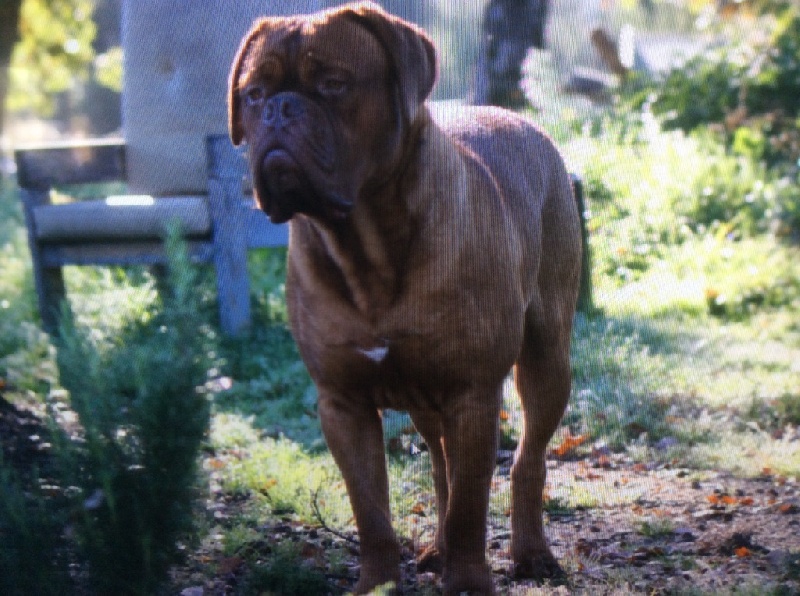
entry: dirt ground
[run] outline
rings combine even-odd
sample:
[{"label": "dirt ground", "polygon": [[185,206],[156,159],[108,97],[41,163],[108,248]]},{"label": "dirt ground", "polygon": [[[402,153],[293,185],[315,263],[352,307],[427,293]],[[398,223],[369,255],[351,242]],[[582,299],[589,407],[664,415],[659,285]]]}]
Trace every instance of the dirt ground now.
[{"label": "dirt ground", "polygon": [[[540,593],[616,593],[657,594],[680,593],[753,593],[800,594],[800,486],[797,479],[783,478],[765,469],[759,478],[739,479],[724,473],[691,471],[670,465],[643,465],[621,455],[603,454],[575,461],[549,460],[550,502],[547,527],[550,543],[569,575],[566,586],[542,588]],[[334,593],[344,593],[354,585],[358,573],[356,536],[331,530],[321,524],[300,524],[287,517],[257,529],[264,539],[249,544],[251,560],[261,550],[266,557],[281,542],[292,541],[308,564],[324,571]],[[244,557],[226,556],[212,540],[190,555],[185,565],[174,572],[171,592],[185,596],[238,593],[245,569]],[[0,397],[0,444],[5,462],[24,472],[35,467],[46,471],[48,464],[47,428],[36,413],[14,407]],[[533,582],[512,580],[510,572],[508,521],[501,515],[490,520],[488,551],[500,593],[528,594],[540,591]],[[403,588],[405,594],[438,593],[439,578],[431,573],[416,573],[414,559],[433,530],[418,533],[424,537],[419,542],[406,541]],[[219,492],[210,505],[215,520],[222,526],[237,517],[248,502]],[[559,495],[568,490],[581,491],[592,505],[561,507]],[[508,490],[508,454],[502,452],[493,490]],[[434,519],[420,516],[419,527],[433,526]],[[335,565],[330,553],[338,553]]]}]

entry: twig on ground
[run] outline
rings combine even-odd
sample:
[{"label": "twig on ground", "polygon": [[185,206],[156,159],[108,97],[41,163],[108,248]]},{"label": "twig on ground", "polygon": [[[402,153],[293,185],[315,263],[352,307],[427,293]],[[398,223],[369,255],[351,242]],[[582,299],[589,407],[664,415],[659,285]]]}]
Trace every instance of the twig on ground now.
[{"label": "twig on ground", "polygon": [[321,488],[320,484],[312,494],[311,506],[315,517],[322,529],[350,543],[358,546],[360,545],[359,541],[341,532],[330,527],[323,518],[318,505],[318,498]]}]

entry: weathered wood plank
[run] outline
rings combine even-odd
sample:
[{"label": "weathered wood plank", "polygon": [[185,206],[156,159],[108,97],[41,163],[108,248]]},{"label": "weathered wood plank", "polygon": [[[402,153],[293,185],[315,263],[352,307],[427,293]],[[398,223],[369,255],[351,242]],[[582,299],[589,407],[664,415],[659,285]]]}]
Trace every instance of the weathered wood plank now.
[{"label": "weathered wood plank", "polygon": [[66,298],[65,285],[61,268],[49,268],[44,263],[41,247],[38,241],[33,210],[49,203],[49,190],[32,190],[22,187],[20,194],[23,204],[27,230],[29,248],[32,259],[34,280],[43,328],[50,333],[55,333],[57,329],[59,312]]},{"label": "weathered wood plank", "polygon": [[212,226],[207,197],[178,197],[160,198],[127,196],[57,205],[44,205],[33,209],[37,237],[43,243],[104,241],[109,240],[159,240],[163,238],[166,226],[170,221],[178,220],[185,237],[195,239],[211,237]]},{"label": "weathered wood plank", "polygon": [[249,289],[249,278],[247,268],[247,218],[248,206],[242,199],[243,180],[246,172],[246,164],[240,152],[233,147],[227,135],[212,135],[207,140],[209,201],[214,228],[214,262],[217,273],[217,287],[222,331],[230,335],[239,335],[249,327],[251,319]]},{"label": "weathered wood plank", "polygon": [[579,213],[582,239],[582,262],[580,279],[579,292],[577,303],[577,310],[587,315],[592,313],[593,309],[593,296],[591,272],[591,255],[589,243],[589,237],[586,219],[586,208],[582,180],[575,174],[571,175],[575,197]]},{"label": "weathered wood plank", "polygon": [[[159,265],[167,262],[163,241],[129,242],[118,242],[105,242],[74,244],[40,245],[39,251],[41,265],[45,268],[57,268],[67,265],[94,265],[98,266],[119,265]],[[207,263],[212,261],[214,249],[209,242],[191,241],[186,244],[192,262]]]},{"label": "weathered wood plank", "polygon": [[18,183],[22,188],[35,189],[46,189],[56,185],[63,185],[124,180],[126,175],[125,144],[121,139],[93,139],[37,146],[20,147],[15,150]]}]

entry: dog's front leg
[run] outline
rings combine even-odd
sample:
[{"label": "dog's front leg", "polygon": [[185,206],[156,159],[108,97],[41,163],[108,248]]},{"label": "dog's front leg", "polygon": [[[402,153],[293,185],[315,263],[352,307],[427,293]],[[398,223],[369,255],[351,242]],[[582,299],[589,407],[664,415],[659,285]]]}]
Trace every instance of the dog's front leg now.
[{"label": "dog's front leg", "polygon": [[383,435],[381,419],[377,409],[340,394],[320,388],[318,409],[323,432],[329,448],[344,478],[359,532],[361,569],[359,580],[354,590],[356,594],[368,593],[377,586],[393,581],[399,585],[400,548],[392,527],[388,491],[388,482],[383,442]]},{"label": "dog's front leg", "polygon": [[430,456],[436,497],[437,525],[433,543],[421,555],[417,561],[417,572],[432,571],[440,574],[443,568],[445,547],[445,535],[444,525],[448,504],[448,495],[449,487],[447,473],[447,468],[442,441],[442,424],[441,417],[438,413],[429,411],[411,413],[412,421],[427,445]]},{"label": "dog's front leg", "polygon": [[449,496],[444,526],[445,542],[443,585],[444,595],[458,594],[464,591],[480,595],[494,594],[492,575],[485,556],[486,524],[491,480],[496,461],[500,396],[500,387],[485,389],[472,389],[452,400],[442,416],[443,428],[443,444],[449,484]]}]

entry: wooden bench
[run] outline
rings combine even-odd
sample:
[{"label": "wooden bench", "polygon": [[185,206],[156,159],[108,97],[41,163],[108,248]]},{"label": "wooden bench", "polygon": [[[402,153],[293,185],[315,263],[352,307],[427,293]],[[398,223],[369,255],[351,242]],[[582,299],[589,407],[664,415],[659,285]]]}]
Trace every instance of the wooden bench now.
[{"label": "wooden bench", "polygon": [[256,209],[251,196],[243,192],[247,164],[225,135],[213,135],[207,139],[208,191],[206,195],[161,197],[128,195],[62,204],[51,203],[51,188],[91,183],[126,180],[126,146],[122,140],[94,140],[16,149],[15,156],[33,266],[34,278],[43,327],[50,332],[57,332],[59,311],[66,296],[62,270],[64,265],[163,265],[166,261],[162,242],[166,223],[178,219],[186,238],[191,258],[196,262],[211,264],[215,266],[221,328],[228,335],[238,335],[250,325],[249,281],[247,273],[247,249],[285,245],[288,240],[287,225],[273,225],[264,214]]},{"label": "wooden bench", "polygon": [[[15,153],[41,319],[46,330],[56,332],[58,328],[58,315],[66,297],[62,269],[66,265],[163,265],[166,260],[163,245],[164,226],[171,220],[178,220],[186,237],[191,258],[196,262],[213,264],[215,268],[221,329],[228,335],[238,335],[249,327],[251,318],[247,266],[247,250],[253,248],[283,246],[289,241],[287,225],[274,225],[255,206],[251,195],[245,192],[246,164],[239,151],[232,146],[226,135],[211,135],[207,141],[208,167],[208,195],[161,197],[129,195],[63,204],[51,204],[51,188],[90,183],[125,181],[125,143],[120,140],[95,140],[17,149]],[[578,310],[588,313],[592,307],[589,250],[584,253]],[[581,219],[584,246],[588,246],[583,192],[580,178],[572,175]]]}]

